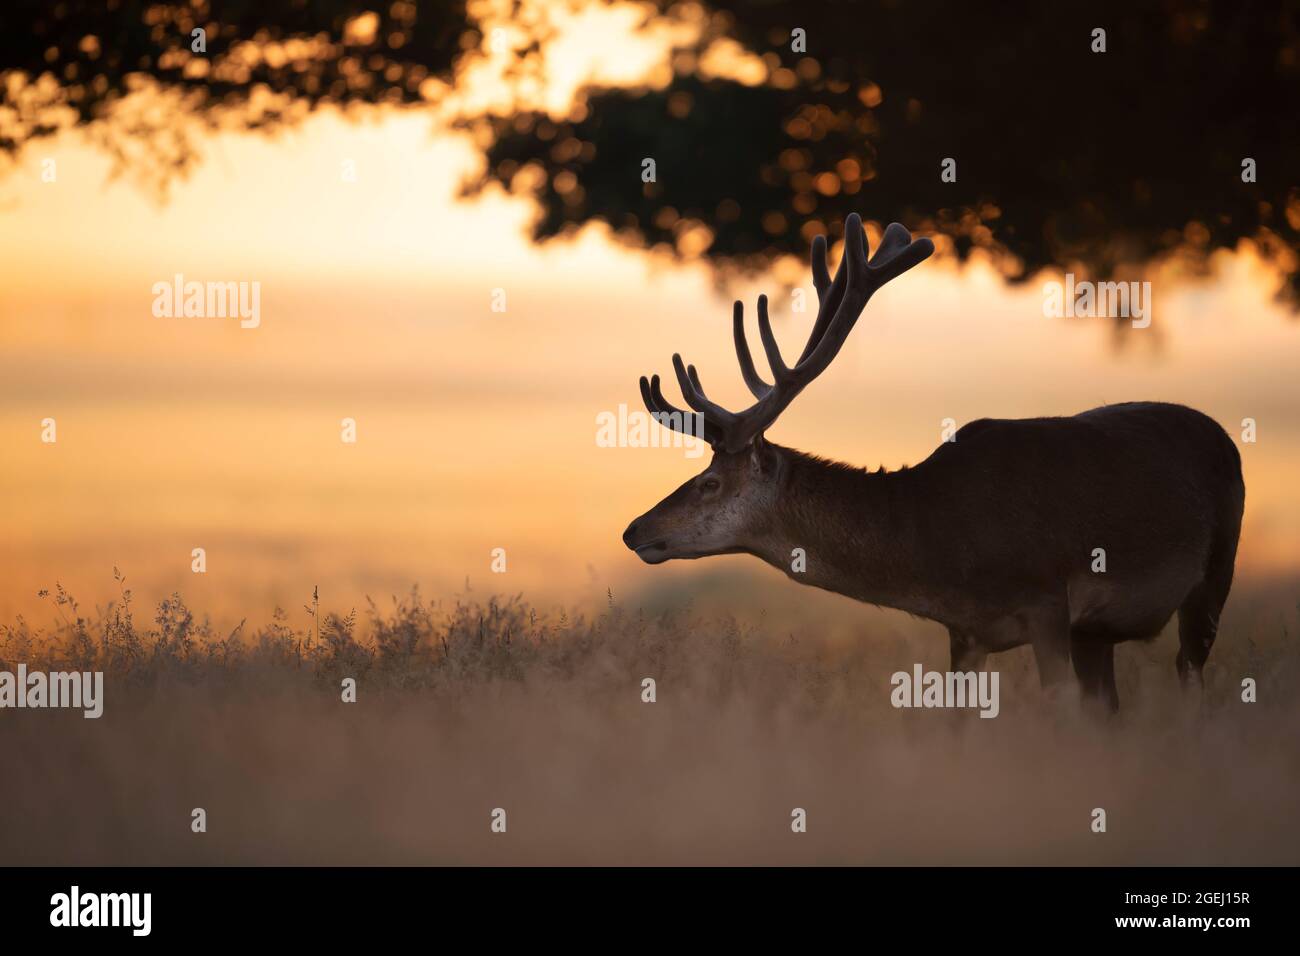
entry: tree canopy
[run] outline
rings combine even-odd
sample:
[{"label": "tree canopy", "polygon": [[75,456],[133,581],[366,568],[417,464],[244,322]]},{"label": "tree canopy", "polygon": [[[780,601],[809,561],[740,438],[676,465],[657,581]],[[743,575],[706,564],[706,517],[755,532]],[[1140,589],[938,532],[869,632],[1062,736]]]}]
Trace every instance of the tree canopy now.
[{"label": "tree canopy", "polygon": [[[599,219],[631,243],[709,259],[721,269],[760,269],[784,254],[803,254],[816,233],[836,235],[848,211],[940,237],[962,258],[984,248],[1014,281],[1045,267],[1073,268],[1099,279],[1173,255],[1201,268],[1211,252],[1251,240],[1284,272],[1283,296],[1300,305],[1300,135],[1300,13],[1295,3],[1095,0],[1086,4],[1003,3],[991,8],[930,0],[798,3],[728,0],[686,4],[657,0],[647,6],[647,24],[688,18],[701,25],[695,38],[671,52],[671,73],[634,87],[583,89],[569,114],[555,117],[535,108],[457,117],[485,151],[485,168],[468,193],[496,184],[536,198],[535,239],[548,240]],[[478,54],[486,41],[464,2],[369,4],[320,0],[267,0],[213,4],[20,0],[4,9],[0,41],[0,149],[13,153],[59,127],[46,118],[52,109],[68,110],[78,125],[102,123],[141,81],[153,82],[194,116],[235,116],[247,127],[274,126],[324,102],[419,104],[458,81],[460,59]],[[121,137],[160,137],[164,164],[183,170],[194,157],[167,144],[166,131],[137,119]],[[723,44],[749,74],[713,65]],[[545,60],[544,35],[517,52],[518,57]],[[195,28],[207,30],[207,53],[191,51]],[[654,160],[654,182],[644,182],[645,159]]]}]

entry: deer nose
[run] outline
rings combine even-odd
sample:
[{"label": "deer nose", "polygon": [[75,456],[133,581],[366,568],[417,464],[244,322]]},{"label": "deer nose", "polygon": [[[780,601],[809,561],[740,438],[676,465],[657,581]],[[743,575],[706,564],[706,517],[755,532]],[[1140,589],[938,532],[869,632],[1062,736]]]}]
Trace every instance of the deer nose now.
[{"label": "deer nose", "polygon": [[622,539],[627,547],[634,549],[633,540],[638,526],[638,522],[634,520],[629,525],[623,534]]}]

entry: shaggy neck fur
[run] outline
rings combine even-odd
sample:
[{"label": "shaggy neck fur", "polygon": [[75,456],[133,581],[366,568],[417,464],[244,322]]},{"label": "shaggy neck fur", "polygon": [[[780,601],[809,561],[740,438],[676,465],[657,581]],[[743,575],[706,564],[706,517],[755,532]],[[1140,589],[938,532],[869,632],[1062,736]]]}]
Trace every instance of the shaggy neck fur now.
[{"label": "shaggy neck fur", "polygon": [[[938,592],[922,557],[927,512],[911,470],[872,472],[780,447],[781,490],[766,533],[758,535],[754,553],[798,582],[839,593],[859,600],[930,617],[942,618]],[[792,552],[797,547],[806,553],[807,567],[802,573],[792,570]]]}]

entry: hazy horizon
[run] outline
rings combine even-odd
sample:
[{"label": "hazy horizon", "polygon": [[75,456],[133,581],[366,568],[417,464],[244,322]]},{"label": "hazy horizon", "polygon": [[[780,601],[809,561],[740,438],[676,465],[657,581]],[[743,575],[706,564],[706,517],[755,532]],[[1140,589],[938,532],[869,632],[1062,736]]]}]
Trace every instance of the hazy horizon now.
[{"label": "hazy horizon", "polygon": [[[699,573],[701,565],[647,569],[619,541],[627,523],[705,464],[676,448],[597,448],[597,415],[641,408],[636,377],[657,372],[674,394],[669,356],[677,350],[695,363],[719,402],[746,400],[731,348],[730,297],[772,296],[774,323],[787,353],[804,341],[813,313],[792,314],[788,281],[813,301],[806,265],[791,261],[723,293],[705,262],[680,262],[620,245],[603,225],[539,246],[529,240],[532,202],[491,189],[475,200],[459,198],[460,184],[483,164],[470,133],[453,130],[433,112],[376,107],[352,115],[324,107],[276,136],[221,130],[198,134],[202,160],[163,197],[130,177],[113,179],[110,157],[82,132],[68,130],[25,151],[0,177],[3,349],[0,353],[0,426],[6,466],[0,476],[0,620],[49,617],[36,593],[60,581],[89,606],[116,596],[111,569],[119,566],[143,601],[179,590],[194,604],[228,620],[298,605],[316,584],[340,608],[421,586],[431,595],[471,586],[565,604],[609,588],[638,590]],[[1278,277],[1248,249],[1214,255],[1212,277],[1185,275],[1174,262],[1135,277],[1152,281],[1154,322],[1117,336],[1113,320],[1045,318],[1042,285],[1058,272],[1010,286],[978,255],[964,267],[941,253],[875,297],[837,362],[770,430],[773,441],[873,468],[919,462],[939,443],[943,420],[1069,414],[1107,403],[1155,398],[1201,408],[1239,439],[1243,418],[1256,419],[1258,442],[1243,445],[1247,506],[1238,559],[1239,579],[1290,579],[1300,574],[1300,503],[1291,486],[1300,461],[1300,401],[1293,383],[1300,347],[1297,317],[1272,298]],[[636,35],[624,6],[570,23],[572,54],[551,59],[562,73],[537,95],[561,105],[584,77],[662,73],[664,34]],[[196,281],[260,283],[260,325],[242,329],[237,319],[154,317],[152,287],[179,274]],[[491,100],[492,71],[457,95]],[[206,548],[208,572],[191,573],[191,549]],[[506,548],[508,573],[490,572],[492,549]],[[341,419],[356,419],[357,443],[340,442]],[[43,419],[57,420],[57,444],[40,441]],[[57,181],[41,181],[45,160],[56,162]],[[491,311],[495,289],[505,291],[506,312]]]}]

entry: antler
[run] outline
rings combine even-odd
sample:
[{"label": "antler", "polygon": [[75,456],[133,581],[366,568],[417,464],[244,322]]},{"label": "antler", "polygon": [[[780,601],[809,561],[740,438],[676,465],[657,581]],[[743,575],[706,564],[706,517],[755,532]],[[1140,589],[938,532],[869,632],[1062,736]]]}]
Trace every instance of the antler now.
[{"label": "antler", "polygon": [[[845,220],[845,253],[832,281],[827,266],[825,237],[817,236],[813,241],[811,259],[813,282],[819,301],[818,314],[806,345],[794,367],[785,364],[770,325],[766,295],[758,297],[758,329],[774,382],[770,384],[761,378],[755,367],[745,336],[742,302],[734,303],[733,328],[737,355],[743,380],[758,401],[741,412],[732,412],[707,399],[694,366],[684,364],[678,353],[671,358],[685,401],[703,420],[703,435],[714,448],[733,453],[741,450],[771,425],[796,396],[828,367],[842,346],[872,294],[884,284],[926,259],[934,250],[930,238],[913,240],[908,230],[899,223],[890,224],[870,261],[860,217],[854,212]],[[657,375],[639,380],[645,404],[661,423],[690,434],[689,415],[664,400]]]}]

